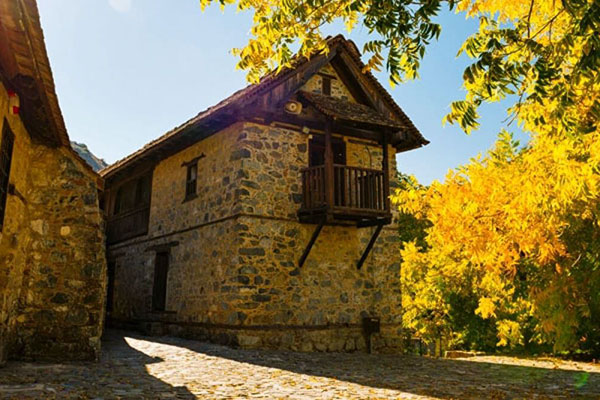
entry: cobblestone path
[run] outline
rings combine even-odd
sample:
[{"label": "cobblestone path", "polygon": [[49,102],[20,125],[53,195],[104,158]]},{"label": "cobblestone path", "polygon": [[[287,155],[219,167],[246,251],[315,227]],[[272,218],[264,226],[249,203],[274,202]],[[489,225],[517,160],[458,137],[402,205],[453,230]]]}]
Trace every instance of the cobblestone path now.
[{"label": "cobblestone path", "polygon": [[414,399],[432,398],[447,399],[600,399],[600,365],[594,364],[498,357],[480,357],[450,360],[408,356],[391,356],[359,354],[301,353],[278,351],[248,351],[170,337],[150,338],[113,330],[104,343],[102,360],[98,363],[51,364],[10,362],[0,370],[0,399],[207,399],[240,398],[283,399],[376,399],[391,398]]}]

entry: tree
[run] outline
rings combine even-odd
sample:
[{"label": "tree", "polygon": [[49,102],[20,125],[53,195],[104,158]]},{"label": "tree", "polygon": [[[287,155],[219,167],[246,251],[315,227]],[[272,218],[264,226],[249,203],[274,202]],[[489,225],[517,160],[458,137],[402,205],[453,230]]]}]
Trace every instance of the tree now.
[{"label": "tree", "polygon": [[[463,75],[466,98],[452,103],[444,122],[457,123],[468,133],[478,127],[478,107],[483,103],[505,99],[514,100],[507,113],[530,133],[531,141],[521,148],[503,131],[493,149],[450,173],[443,183],[435,182],[428,188],[413,183],[393,197],[402,211],[421,221],[423,232],[416,240],[404,242],[402,267],[404,322],[427,339],[443,334],[465,342],[465,332],[456,331],[456,299],[474,299],[473,316],[493,325],[500,345],[534,342],[552,343],[557,350],[578,347],[593,347],[600,352],[600,301],[596,294],[600,289],[600,237],[598,196],[600,183],[600,1],[596,0],[335,0],[219,0],[222,5],[237,3],[239,9],[254,9],[252,36],[245,48],[236,50],[240,58],[239,67],[248,70],[248,80],[257,81],[266,71],[291,65],[295,43],[302,58],[327,50],[319,28],[338,19],[350,30],[361,24],[373,37],[363,47],[369,69],[387,68],[392,85],[416,77],[427,45],[441,34],[442,28],[434,19],[443,7],[479,19],[479,29],[458,49],[473,59]],[[213,0],[200,0],[204,8]]]},{"label": "tree", "polygon": [[577,137],[562,139],[538,135],[522,150],[506,131],[489,153],[450,173],[443,183],[435,182],[429,187],[397,192],[395,199],[403,211],[432,224],[426,231],[425,246],[411,240],[404,245],[402,270],[404,323],[427,339],[443,336],[450,337],[456,343],[463,343],[470,330],[457,330],[453,318],[464,305],[456,303],[454,299],[478,299],[472,321],[492,321],[499,345],[518,345],[534,343],[550,343],[558,350],[580,347],[600,351],[600,305],[597,294],[600,290],[600,242],[598,189],[600,184],[598,171],[600,143],[597,133],[587,134],[583,140]]}]

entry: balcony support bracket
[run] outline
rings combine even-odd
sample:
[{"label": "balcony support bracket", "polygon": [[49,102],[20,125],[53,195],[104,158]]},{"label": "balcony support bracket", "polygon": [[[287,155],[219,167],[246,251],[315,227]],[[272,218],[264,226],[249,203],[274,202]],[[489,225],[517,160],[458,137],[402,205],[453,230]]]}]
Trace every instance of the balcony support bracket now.
[{"label": "balcony support bracket", "polygon": [[360,270],[373,247],[385,223],[380,223],[375,230],[366,248],[357,264],[357,269]]},{"label": "balcony support bracket", "polygon": [[311,250],[319,235],[327,219],[325,215],[323,217],[318,224],[302,255],[299,260],[298,265],[299,263],[299,267],[302,267]]}]

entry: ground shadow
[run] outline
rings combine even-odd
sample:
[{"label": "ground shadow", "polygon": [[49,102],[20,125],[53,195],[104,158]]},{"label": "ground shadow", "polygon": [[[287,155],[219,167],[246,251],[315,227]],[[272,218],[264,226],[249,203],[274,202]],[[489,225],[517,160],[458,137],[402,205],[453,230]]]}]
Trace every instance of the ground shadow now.
[{"label": "ground shadow", "polygon": [[280,369],[302,374],[332,378],[375,388],[390,389],[413,394],[449,399],[490,399],[561,398],[600,399],[600,374],[596,371],[584,371],[546,368],[464,360],[436,359],[416,356],[394,355],[371,355],[359,353],[342,354],[322,353],[300,353],[285,351],[257,350],[248,350],[236,349],[214,344],[169,337],[150,337],[132,334],[132,337],[186,348],[191,351],[207,355],[260,366]]},{"label": "ground shadow", "polygon": [[126,341],[122,332],[108,331],[104,338],[101,359],[97,362],[66,362],[56,363],[10,362],[0,369],[0,399],[91,399],[95,398],[110,399],[154,399],[165,398],[192,399],[196,398],[183,386],[175,387],[149,374],[145,366],[164,360],[159,358],[151,357],[131,347]]}]

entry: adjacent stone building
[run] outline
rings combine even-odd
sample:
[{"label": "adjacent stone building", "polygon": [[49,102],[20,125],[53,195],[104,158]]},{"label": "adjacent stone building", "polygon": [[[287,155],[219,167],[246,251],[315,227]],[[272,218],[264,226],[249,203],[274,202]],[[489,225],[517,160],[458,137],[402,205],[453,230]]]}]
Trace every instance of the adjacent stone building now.
[{"label": "adjacent stone building", "polygon": [[105,294],[106,266],[104,247],[103,218],[99,208],[99,190],[102,180],[71,148],[57,100],[36,4],[34,0],[0,1],[0,363],[8,358],[31,359],[95,359],[99,354]]},{"label": "adjacent stone building", "polygon": [[394,153],[420,147],[428,143],[386,91],[370,73],[361,73],[364,66],[354,44],[340,36],[329,39],[330,53],[297,62],[294,67],[265,77],[259,84],[249,86],[149,144],[133,154],[100,172],[105,179],[105,208],[107,213],[108,309],[112,323],[135,325],[153,333],[171,333],[245,347],[282,348],[306,351],[343,351],[364,350],[371,341],[374,351],[398,351],[402,344],[397,226],[393,224],[388,195],[394,187],[396,169]]}]

